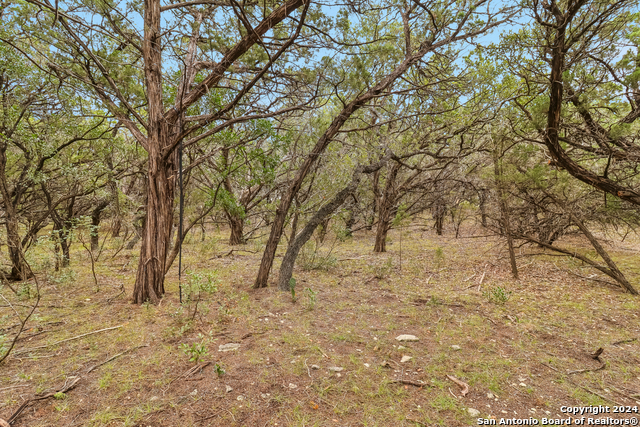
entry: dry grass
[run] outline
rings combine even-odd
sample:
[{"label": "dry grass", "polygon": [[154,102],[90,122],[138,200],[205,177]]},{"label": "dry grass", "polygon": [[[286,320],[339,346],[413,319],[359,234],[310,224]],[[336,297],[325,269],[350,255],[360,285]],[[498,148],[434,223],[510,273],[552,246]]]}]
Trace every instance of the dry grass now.
[{"label": "dry grass", "polygon": [[[392,231],[388,254],[372,254],[373,235],[362,233],[332,249],[337,260],[324,264],[325,270],[295,271],[297,301],[273,288],[250,290],[262,253],[235,252],[229,257],[223,234],[210,235],[204,243],[195,238],[185,246],[186,271],[215,278],[215,291],[203,292],[194,317],[194,303],[180,306],[176,273],[167,276],[167,295],[159,306],[132,306],[123,295],[108,303],[123,285],[130,296],[136,266],[135,251],[111,257],[109,248],[97,265],[101,291],[96,294],[87,255],[78,249],[67,272],[46,275],[42,304],[17,346],[16,352],[0,369],[0,418],[8,418],[24,400],[61,387],[72,376],[82,376],[77,386],[65,395],[31,404],[13,426],[366,426],[476,426],[466,408],[477,408],[485,418],[568,417],[560,412],[561,405],[640,405],[640,358],[639,299],[574,275],[589,276],[595,272],[563,257],[520,257],[520,281],[511,280],[502,243],[496,239],[436,237],[430,229],[404,228],[400,252],[400,231]],[[633,283],[638,285],[638,244],[627,241],[609,248]],[[209,351],[201,359],[212,364],[185,376],[195,365],[179,346],[203,343]],[[123,323],[123,327],[31,351],[26,350]],[[605,369],[567,375],[568,371],[597,368],[600,364],[588,355],[602,346]],[[15,322],[7,308],[0,308],[0,330],[9,329]],[[464,398],[449,374],[468,384],[471,390]],[[419,336],[419,342],[399,343],[394,338],[402,333]],[[238,351],[218,352],[219,344],[241,343]],[[135,349],[87,373],[87,369],[131,348]],[[412,356],[409,362],[399,363],[403,355]],[[25,296],[12,302],[30,303]],[[245,247],[251,251],[261,248],[256,244]],[[340,372],[330,371],[330,367],[345,368]],[[218,376],[216,364],[226,372]]]}]

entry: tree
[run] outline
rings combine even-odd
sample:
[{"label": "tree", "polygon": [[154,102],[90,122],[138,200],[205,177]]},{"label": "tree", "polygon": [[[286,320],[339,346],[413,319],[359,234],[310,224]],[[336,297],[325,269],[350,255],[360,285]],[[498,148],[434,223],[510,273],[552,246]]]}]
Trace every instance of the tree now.
[{"label": "tree", "polygon": [[[278,101],[282,95],[257,104],[245,98],[257,88],[263,90],[274,85],[270,72],[300,34],[310,3],[299,0],[290,0],[278,6],[204,1],[179,3],[162,6],[160,0],[146,0],[141,10],[136,2],[114,5],[108,2],[68,2],[52,4],[47,0],[27,0],[37,10],[47,12],[45,20],[30,7],[18,7],[13,11],[24,21],[25,37],[40,47],[40,54],[47,58],[47,66],[62,79],[89,96],[109,112],[111,118],[128,131],[147,152],[147,189],[143,237],[133,299],[138,304],[148,301],[156,304],[164,293],[164,281],[173,220],[173,208],[180,145],[190,146],[236,123],[251,119],[268,117],[297,109],[295,101],[285,105]],[[299,19],[287,27],[278,25],[304,5]],[[221,25],[228,33],[219,33],[216,18],[228,17],[226,10],[235,14]],[[138,9],[142,11],[143,30],[136,26]],[[236,68],[240,69],[233,79],[225,79],[225,75]],[[238,63],[245,53],[253,63]],[[233,38],[232,28],[239,33]],[[185,47],[181,39],[189,41]]]},{"label": "tree", "polygon": [[[253,288],[266,287],[269,275],[290,207],[307,176],[318,159],[336,137],[352,115],[380,98],[412,90],[412,83],[406,83],[407,87],[394,87],[394,83],[413,67],[418,65],[426,55],[484,33],[505,21],[495,19],[504,14],[505,10],[494,13],[489,12],[481,19],[478,11],[480,6],[488,5],[487,0],[481,0],[469,5],[460,6],[457,2],[417,2],[402,12],[406,18],[403,23],[403,36],[394,38],[404,48],[404,57],[392,65],[387,63],[370,71],[363,67],[362,57],[367,56],[366,51],[353,57],[354,67],[361,81],[359,88],[351,93],[337,95],[337,104],[341,105],[330,124],[318,139],[298,171],[279,204]],[[374,8],[368,17],[364,13],[363,21],[394,6],[384,4],[379,8]],[[373,40],[381,44],[386,44],[388,40]],[[347,104],[343,95],[349,96],[351,100]],[[348,21],[342,25],[349,28]]]},{"label": "tree", "polygon": [[[548,77],[536,85],[548,90],[549,98],[535,111],[536,104],[528,105],[520,104],[522,111],[535,123],[540,110],[546,114],[546,127],[539,127],[539,139],[547,148],[555,164],[567,170],[572,176],[609,194],[636,205],[640,204],[640,194],[633,189],[637,187],[636,168],[639,152],[636,122],[640,112],[637,69],[638,39],[634,14],[636,3],[624,0],[615,2],[576,0],[565,2],[533,0],[528,4],[537,25],[534,29],[535,42],[539,44],[537,59],[547,65]],[[630,49],[623,54],[618,47],[630,43]]]},{"label": "tree", "polygon": [[[95,164],[109,128],[104,119],[78,113],[86,107],[61,86],[61,81],[37,68],[38,62],[29,64],[23,54],[32,48],[22,44],[16,35],[15,21],[7,20],[7,25],[0,34],[6,42],[0,48],[0,96],[2,100],[0,107],[0,193],[5,214],[5,225],[7,232],[7,244],[12,267],[9,278],[22,281],[30,271],[24,262],[24,253],[50,218],[59,219],[57,212],[61,207],[73,205],[76,198],[94,193],[96,181],[100,181],[99,168]],[[68,262],[68,249],[65,235],[63,248]],[[63,220],[58,222],[60,232],[64,229]],[[54,187],[62,188],[53,194],[49,190]],[[83,180],[87,185],[76,186]],[[42,59],[34,55],[33,61]],[[86,145],[92,145],[92,149],[88,151]],[[93,176],[87,178],[89,171]]]}]

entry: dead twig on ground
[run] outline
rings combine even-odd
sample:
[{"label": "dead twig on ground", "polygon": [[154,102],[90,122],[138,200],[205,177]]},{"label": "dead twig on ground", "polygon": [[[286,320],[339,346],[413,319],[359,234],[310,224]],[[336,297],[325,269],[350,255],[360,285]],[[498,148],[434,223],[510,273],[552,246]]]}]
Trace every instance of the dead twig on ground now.
[{"label": "dead twig on ground", "polygon": [[87,374],[100,367],[108,363],[125,354],[143,347],[148,347],[149,345],[150,344],[146,344],[142,345],[136,346],[117,354],[98,364],[88,369],[85,374]]},{"label": "dead twig on ground", "polygon": [[227,253],[223,255],[217,255],[210,259],[212,259],[226,257],[230,256],[234,253],[232,252],[244,252],[254,254],[258,252],[254,251],[253,251],[241,249],[232,249]]},{"label": "dead twig on ground", "polygon": [[428,384],[421,381],[414,381],[402,379],[398,379],[400,380],[392,380],[391,383],[395,383],[414,386],[419,388],[423,388],[428,385]]},{"label": "dead twig on ground", "polygon": [[567,375],[571,375],[581,373],[590,372],[594,372],[605,369],[606,363],[602,361],[601,360],[601,364],[599,367],[595,368],[590,368],[578,370],[570,371],[567,372]]},{"label": "dead twig on ground", "polygon": [[166,388],[163,390],[163,394],[167,390],[172,383],[182,378],[187,378],[211,364],[210,360],[209,362],[205,362],[201,364],[199,364],[193,367],[186,372],[177,377],[168,383]]},{"label": "dead twig on ground", "polygon": [[624,405],[612,399],[602,395],[588,388],[583,386],[576,383],[568,377],[562,374],[559,370],[548,365],[542,362],[538,362],[546,367],[559,373],[570,383],[575,386],[580,388],[587,392],[592,394],[602,399],[613,403],[619,406],[624,406]]},{"label": "dead twig on ground", "polygon": [[74,340],[102,332],[121,328],[125,325],[118,325],[120,326],[111,327],[83,334],[73,337],[62,340],[46,345],[20,350],[13,353],[15,354],[21,354],[36,350],[50,347],[66,342]]},{"label": "dead twig on ground", "polygon": [[483,282],[486,274],[486,271],[484,272],[483,273],[478,284],[479,286],[482,285]]},{"label": "dead twig on ground", "polygon": [[[32,403],[38,401],[47,399],[67,392],[75,387],[82,377],[69,377],[63,386],[63,387],[56,391],[48,393],[42,396],[38,396],[34,398],[28,400],[23,403],[14,413],[7,421],[7,425],[11,425],[26,408]],[[67,384],[67,381],[72,378],[74,378],[72,382]]]},{"label": "dead twig on ground", "polygon": [[612,345],[616,346],[622,344],[634,342],[638,340],[638,338],[631,338],[633,339],[629,339],[617,341],[611,344]]},{"label": "dead twig on ground", "polygon": [[468,395],[469,389],[469,385],[462,381],[451,375],[447,375],[447,378],[458,385],[462,388],[461,392],[462,396],[466,396],[467,393]]},{"label": "dead twig on ground", "polygon": [[121,290],[119,293],[112,297],[108,298],[105,302],[108,304],[110,303],[125,293],[125,290],[123,286]]}]

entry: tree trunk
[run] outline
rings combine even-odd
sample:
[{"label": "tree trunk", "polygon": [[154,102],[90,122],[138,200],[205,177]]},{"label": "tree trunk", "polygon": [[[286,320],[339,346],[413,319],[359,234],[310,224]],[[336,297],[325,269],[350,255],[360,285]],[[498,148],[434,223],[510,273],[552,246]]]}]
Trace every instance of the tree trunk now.
[{"label": "tree trunk", "polygon": [[565,70],[565,56],[572,45],[567,46],[566,33],[579,9],[590,3],[584,1],[569,2],[569,10],[564,14],[555,14],[556,22],[554,39],[551,45],[551,69],[549,79],[550,83],[549,106],[547,117],[547,123],[544,141],[554,162],[559,166],[565,169],[570,174],[581,181],[603,191],[617,196],[636,205],[640,205],[640,194],[631,188],[624,187],[606,177],[597,175],[573,160],[560,144],[559,139],[559,133],[561,122],[564,87],[563,74]]},{"label": "tree trunk", "polygon": [[113,176],[113,169],[114,171],[113,162],[110,155],[107,159],[107,165],[110,171],[109,174],[109,179],[108,186],[111,198],[111,203],[113,207],[113,220],[111,228],[112,237],[119,237],[122,224],[122,216],[120,208],[119,197],[119,192],[117,184]]},{"label": "tree trunk", "polygon": [[291,205],[303,182],[313,165],[328,146],[351,115],[371,101],[377,98],[413,65],[429,52],[442,45],[448,44],[451,40],[449,39],[435,44],[429,40],[422,43],[413,55],[409,56],[389,74],[366,92],[355,99],[345,106],[318,140],[298,171],[289,188],[283,197],[277,209],[276,214],[265,249],[253,288],[266,287],[275,256],[276,250],[282,234],[287,215]]},{"label": "tree trunk", "polygon": [[109,205],[110,201],[103,201],[94,208],[91,214],[91,226],[90,233],[91,251],[94,252],[98,251],[99,247],[99,235],[98,230],[100,222],[100,218],[101,214],[106,208]]},{"label": "tree trunk", "polygon": [[519,279],[516,260],[510,221],[509,210],[507,199],[507,193],[504,187],[504,179],[500,162],[501,162],[498,151],[502,152],[502,148],[498,149],[497,146],[494,150],[494,173],[496,186],[498,194],[499,204],[501,215],[502,224],[507,240],[511,269],[513,277],[517,280]]},{"label": "tree trunk", "polygon": [[0,149],[0,190],[5,212],[5,225],[7,233],[7,240],[8,252],[12,267],[9,278],[13,280],[26,280],[29,271],[25,263],[22,242],[19,233],[19,223],[15,205],[11,197],[7,183],[6,172],[6,144],[2,144],[2,149]]},{"label": "tree trunk", "polygon": [[401,164],[396,161],[392,167],[386,180],[385,186],[381,201],[378,210],[378,221],[376,233],[376,237],[374,247],[374,252],[381,253],[386,251],[386,239],[388,231],[390,227],[392,209],[396,202],[396,180]]},{"label": "tree trunk", "polygon": [[125,249],[132,250],[135,246],[140,240],[143,234],[145,218],[147,215],[143,214],[141,215],[137,215],[134,219],[132,223],[134,230],[134,235],[130,241],[126,245]]},{"label": "tree trunk", "polygon": [[5,218],[7,234],[7,241],[9,256],[12,266],[11,273],[9,278],[13,280],[24,280],[28,278],[28,269],[25,263],[23,249],[19,233],[17,216],[12,205],[10,209],[5,209],[6,218]]},{"label": "tree trunk", "polygon": [[63,268],[68,267],[70,263],[70,246],[68,238],[69,236],[69,229],[68,231],[62,222],[54,220],[54,224],[55,226],[53,230],[56,236],[56,254],[57,258],[56,263],[56,270]]},{"label": "tree trunk", "polygon": [[355,205],[356,203],[355,196],[352,196],[354,200],[349,203],[347,207],[347,212],[345,220],[345,229],[347,238],[353,236],[353,228],[355,224],[356,220]]},{"label": "tree trunk", "polygon": [[297,256],[304,245],[311,237],[318,226],[329,218],[357,188],[361,179],[362,173],[371,173],[381,168],[388,159],[386,156],[382,161],[375,165],[371,165],[366,167],[358,166],[354,172],[350,184],[342,190],[331,200],[317,211],[299,234],[294,239],[292,238],[283,259],[280,269],[278,284],[279,289],[285,291],[290,291],[290,281]]},{"label": "tree trunk", "polygon": [[433,211],[433,215],[435,219],[435,223],[434,226],[436,230],[436,234],[440,237],[443,233],[443,228],[444,220],[446,212],[446,206],[442,199],[439,196],[435,203]]},{"label": "tree trunk", "polygon": [[327,235],[329,224],[331,218],[327,216],[321,223],[318,230],[318,234],[317,236],[320,243],[320,244],[324,243],[324,241]]},{"label": "tree trunk", "polygon": [[487,217],[486,208],[487,194],[487,190],[483,189],[482,188],[479,192],[479,206],[481,214],[481,223],[483,227],[487,227]]},{"label": "tree trunk", "polygon": [[241,245],[245,244],[244,235],[244,220],[240,217],[229,214],[227,216],[231,230],[230,235],[229,241],[229,245]]},{"label": "tree trunk", "polygon": [[[148,182],[148,189],[145,221],[141,241],[140,257],[134,289],[133,298],[134,303],[139,304],[149,301],[154,304],[158,303],[164,292],[164,279],[166,268],[167,256],[169,252],[173,217],[173,208],[175,187],[174,182],[175,162],[166,162],[158,152],[154,153],[150,143]],[[176,156],[172,155],[173,161]]]},{"label": "tree trunk", "polygon": [[[133,303],[141,304],[147,301],[157,304],[164,293],[164,280],[167,256],[169,251],[173,217],[174,194],[176,178],[177,150],[172,150],[169,155],[163,151],[172,144],[173,138],[180,130],[175,128],[175,121],[170,122],[165,119],[164,114],[162,70],[162,34],[160,26],[160,0],[146,0],[144,18],[144,40],[142,48],[144,60],[144,69],[147,89],[148,113],[148,133],[146,141],[148,158],[146,213],[139,262],[133,294]],[[170,128],[169,123],[174,123]]]},{"label": "tree trunk", "polygon": [[570,214],[573,222],[578,226],[581,231],[587,238],[600,256],[605,262],[609,268],[611,277],[615,279],[621,286],[624,289],[628,292],[634,295],[638,295],[637,291],[628,281],[622,272],[620,271],[615,263],[593,235],[580,219]]}]

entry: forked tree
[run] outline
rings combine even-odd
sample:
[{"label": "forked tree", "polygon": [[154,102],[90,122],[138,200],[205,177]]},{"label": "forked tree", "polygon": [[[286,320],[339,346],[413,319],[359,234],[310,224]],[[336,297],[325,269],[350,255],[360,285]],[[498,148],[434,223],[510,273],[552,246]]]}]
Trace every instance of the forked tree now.
[{"label": "forked tree", "polygon": [[[29,6],[16,6],[12,13],[22,16],[24,34],[46,59],[46,67],[67,84],[76,85],[78,91],[91,98],[135,138],[147,153],[147,189],[144,228],[133,298],[134,303],[158,302],[164,293],[164,278],[171,237],[180,147],[199,143],[234,123],[271,116],[296,109],[294,104],[273,103],[264,107],[264,103],[242,104],[252,91],[270,85],[270,71],[300,35],[310,3],[303,0],[290,0],[281,4],[238,3],[234,1],[196,1],[162,4],[160,0],[145,0],[141,6],[138,2],[70,1],[27,0]],[[250,67],[239,59],[248,53],[252,55]],[[294,13],[298,17],[287,24],[279,25]],[[234,71],[234,80],[225,79]]]}]

